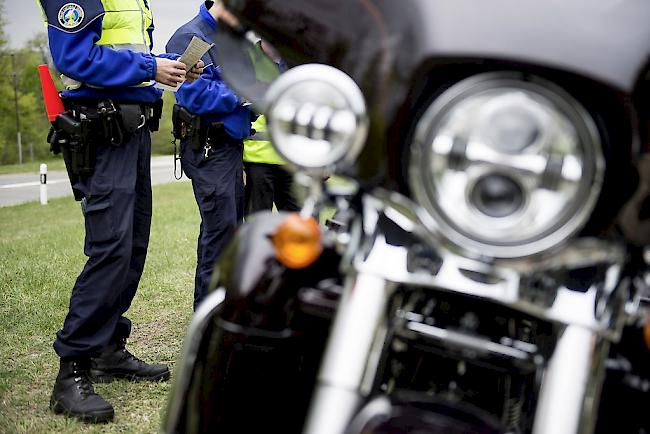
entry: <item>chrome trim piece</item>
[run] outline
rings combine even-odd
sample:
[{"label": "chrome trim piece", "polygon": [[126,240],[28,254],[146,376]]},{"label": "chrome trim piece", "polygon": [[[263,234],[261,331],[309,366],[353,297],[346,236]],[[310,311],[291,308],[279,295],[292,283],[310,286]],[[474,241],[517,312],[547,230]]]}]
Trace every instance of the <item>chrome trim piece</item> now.
[{"label": "chrome trim piece", "polygon": [[163,433],[173,433],[179,421],[187,391],[204,332],[207,327],[209,322],[213,319],[219,308],[225,299],[226,291],[224,288],[219,288],[207,296],[197,309],[189,326],[187,334],[184,340],[183,354],[178,363],[179,368],[179,372],[175,372],[175,378],[173,388],[174,393],[170,394],[167,415],[162,430]]},{"label": "chrome trim piece", "polygon": [[[358,272],[377,276],[394,283],[424,287],[443,292],[447,291],[485,298],[546,320],[567,324],[580,325],[614,340],[618,338],[625,321],[625,303],[628,297],[629,281],[622,279],[622,268],[627,258],[624,246],[598,239],[575,239],[549,254],[510,260],[479,260],[467,258],[455,253],[430,230],[431,221],[424,210],[404,197],[381,190],[375,190],[375,197],[368,195],[364,200],[363,246],[352,257],[350,266]],[[441,258],[440,270],[409,270],[409,252],[413,246],[390,244],[378,223],[381,218],[389,220]],[[579,291],[568,288],[560,281],[549,278],[545,288],[535,287],[533,280],[545,282],[545,278],[560,272],[588,267],[594,267],[604,271],[604,278]],[[484,279],[475,279],[472,275],[481,275]]]},{"label": "chrome trim piece", "polygon": [[590,330],[577,326],[568,326],[560,337],[545,373],[535,417],[533,434],[587,434],[593,432],[601,387],[604,373],[604,363],[610,344]]},{"label": "chrome trim piece", "polygon": [[486,339],[468,335],[468,334],[457,332],[417,322],[410,322],[405,325],[407,329],[430,338],[442,341],[448,344],[476,351],[480,353],[487,353],[499,356],[526,361],[531,358],[531,353],[526,351],[491,341]]},{"label": "chrome trim piece", "polygon": [[390,293],[395,286],[381,278],[366,274],[360,274],[348,280],[338,311],[334,320],[326,348],[313,401],[308,415],[305,434],[342,434],[356,412],[362,397],[361,391],[366,371],[370,365],[373,345],[376,341],[377,333],[385,319],[386,304]]},{"label": "chrome trim piece", "polygon": [[356,413],[361,402],[361,397],[357,391],[324,384],[320,384],[317,389],[312,399],[310,410],[303,434],[344,434],[348,425]]}]

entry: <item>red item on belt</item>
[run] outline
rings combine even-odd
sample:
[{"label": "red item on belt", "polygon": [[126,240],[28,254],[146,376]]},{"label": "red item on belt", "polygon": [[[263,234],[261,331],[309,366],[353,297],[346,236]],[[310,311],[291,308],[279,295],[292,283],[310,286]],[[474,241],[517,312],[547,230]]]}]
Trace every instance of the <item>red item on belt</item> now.
[{"label": "red item on belt", "polygon": [[55,122],[58,116],[64,112],[65,110],[63,103],[50,73],[49,67],[46,65],[39,65],[38,68],[47,114],[50,122]]}]

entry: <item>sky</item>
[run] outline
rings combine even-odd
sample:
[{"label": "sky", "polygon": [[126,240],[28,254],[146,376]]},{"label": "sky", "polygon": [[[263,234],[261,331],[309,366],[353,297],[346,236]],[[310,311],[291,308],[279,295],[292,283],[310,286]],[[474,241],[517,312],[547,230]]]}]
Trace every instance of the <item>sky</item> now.
[{"label": "sky", "polygon": [[[154,35],[154,53],[162,53],[166,43],[176,29],[196,15],[201,2],[200,0],[148,0],[153,11],[156,28]],[[11,48],[19,48],[28,40],[36,34],[45,30],[39,8],[35,0],[4,0],[4,17],[8,23],[6,29]]]}]

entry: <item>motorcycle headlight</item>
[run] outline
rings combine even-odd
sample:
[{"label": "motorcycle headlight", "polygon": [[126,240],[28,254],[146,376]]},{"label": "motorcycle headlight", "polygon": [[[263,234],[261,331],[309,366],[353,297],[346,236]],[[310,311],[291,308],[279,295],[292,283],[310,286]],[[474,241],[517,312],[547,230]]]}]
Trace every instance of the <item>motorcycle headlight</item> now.
[{"label": "motorcycle headlight", "polygon": [[332,67],[318,64],[308,64],[293,68],[281,75],[271,86],[266,95],[266,113],[270,137],[279,154],[291,164],[307,171],[318,172],[329,170],[343,162],[353,161],[359,154],[367,137],[368,123],[365,101],[361,92],[354,81],[344,73]]},{"label": "motorcycle headlight", "polygon": [[410,182],[416,198],[435,218],[443,235],[458,247],[474,254],[502,258],[521,257],[537,253],[558,245],[584,225],[594,207],[601,188],[604,166],[599,135],[592,118],[582,106],[566,92],[543,80],[526,81],[512,75],[496,74],[482,74],[465,80],[445,91],[428,109],[418,124],[411,154]]}]

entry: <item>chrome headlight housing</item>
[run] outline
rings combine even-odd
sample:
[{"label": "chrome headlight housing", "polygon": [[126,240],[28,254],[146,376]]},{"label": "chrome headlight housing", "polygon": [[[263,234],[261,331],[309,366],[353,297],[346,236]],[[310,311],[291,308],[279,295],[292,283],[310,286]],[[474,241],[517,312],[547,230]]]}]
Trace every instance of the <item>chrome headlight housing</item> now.
[{"label": "chrome headlight housing", "polygon": [[557,245],[572,235],[584,225],[594,207],[601,189],[604,167],[599,133],[591,116],[571,95],[551,83],[538,79],[524,79],[514,75],[489,73],[465,79],[449,89],[433,102],[418,123],[411,153],[410,184],[416,198],[434,217],[443,236],[457,247],[469,254],[499,258],[515,258],[539,253]]},{"label": "chrome headlight housing", "polygon": [[330,171],[345,162],[353,162],[360,152],[367,137],[368,123],[365,101],[361,92],[356,84],[348,75],[330,66],[318,64],[308,64],[293,68],[281,75],[271,86],[266,95],[266,113],[270,138],[279,154],[292,165],[311,173],[322,173]]}]

